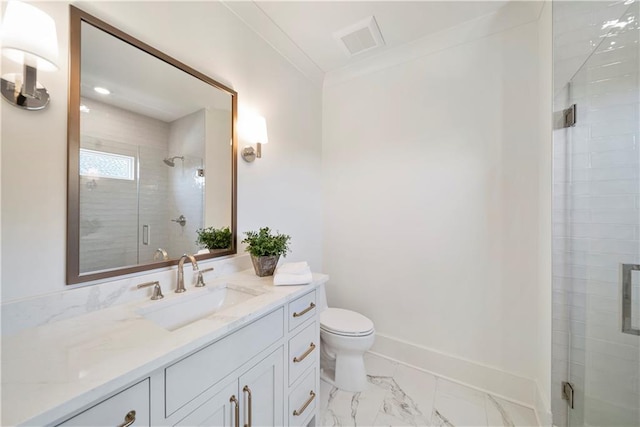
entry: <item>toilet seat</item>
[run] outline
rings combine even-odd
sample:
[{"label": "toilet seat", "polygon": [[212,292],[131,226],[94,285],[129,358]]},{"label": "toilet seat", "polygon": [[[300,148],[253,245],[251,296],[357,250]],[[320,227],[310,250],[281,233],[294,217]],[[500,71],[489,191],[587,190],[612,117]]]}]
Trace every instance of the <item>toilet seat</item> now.
[{"label": "toilet seat", "polygon": [[366,336],[371,335],[374,331],[374,326],[371,320],[359,313],[348,310],[336,308],[328,308],[320,313],[320,328],[324,331],[335,335],[357,337]]}]

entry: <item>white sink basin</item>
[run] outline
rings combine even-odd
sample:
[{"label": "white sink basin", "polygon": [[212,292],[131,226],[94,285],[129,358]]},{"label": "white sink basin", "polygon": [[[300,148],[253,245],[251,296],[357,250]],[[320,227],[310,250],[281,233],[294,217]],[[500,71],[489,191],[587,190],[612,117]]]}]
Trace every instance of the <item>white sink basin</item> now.
[{"label": "white sink basin", "polygon": [[144,307],[139,308],[136,312],[156,324],[170,331],[174,331],[191,323],[248,300],[260,294],[261,292],[243,288],[231,287],[225,285],[223,286],[193,290],[189,289],[187,293],[171,295],[163,300],[146,303]]}]

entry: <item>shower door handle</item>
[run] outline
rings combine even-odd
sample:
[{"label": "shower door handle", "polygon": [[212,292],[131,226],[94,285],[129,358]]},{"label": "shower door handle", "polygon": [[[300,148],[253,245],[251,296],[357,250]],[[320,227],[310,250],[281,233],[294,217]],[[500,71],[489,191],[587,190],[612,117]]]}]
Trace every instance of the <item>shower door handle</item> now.
[{"label": "shower door handle", "polygon": [[636,264],[622,264],[622,332],[625,333],[635,335],[640,335],[640,329],[633,327],[632,318],[633,320],[632,311],[633,307],[632,306],[632,271],[640,271],[640,265]]},{"label": "shower door handle", "polygon": [[143,225],[142,232],[142,244],[145,245],[149,245],[150,235],[150,230],[149,225]]}]

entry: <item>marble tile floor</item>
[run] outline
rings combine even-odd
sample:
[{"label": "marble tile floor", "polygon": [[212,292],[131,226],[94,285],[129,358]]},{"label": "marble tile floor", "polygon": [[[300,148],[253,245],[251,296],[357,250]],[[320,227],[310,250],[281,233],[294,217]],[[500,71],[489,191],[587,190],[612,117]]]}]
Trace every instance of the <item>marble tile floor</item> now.
[{"label": "marble tile floor", "polygon": [[417,369],[394,362],[382,357],[367,353],[365,359],[368,374],[368,389],[359,393],[351,393],[342,391],[321,380],[320,395],[320,426],[425,426],[444,427],[481,426],[522,427],[537,426],[537,420],[533,410],[478,390],[470,388]]}]

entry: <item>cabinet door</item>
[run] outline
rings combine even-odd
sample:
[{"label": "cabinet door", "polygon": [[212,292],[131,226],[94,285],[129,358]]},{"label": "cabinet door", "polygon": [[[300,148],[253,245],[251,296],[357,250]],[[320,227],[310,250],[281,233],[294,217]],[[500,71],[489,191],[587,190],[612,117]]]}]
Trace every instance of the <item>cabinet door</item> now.
[{"label": "cabinet door", "polygon": [[244,374],[239,379],[239,390],[242,396],[241,402],[241,425],[246,427],[269,426],[283,426],[284,403],[283,348],[280,347]]},{"label": "cabinet door", "polygon": [[[219,392],[175,425],[175,426],[194,427],[196,426],[201,427],[235,427],[236,423],[235,413],[236,405],[239,405],[240,396],[238,396],[237,380],[235,378]],[[232,396],[235,396],[238,401],[237,403],[232,403]]]}]

